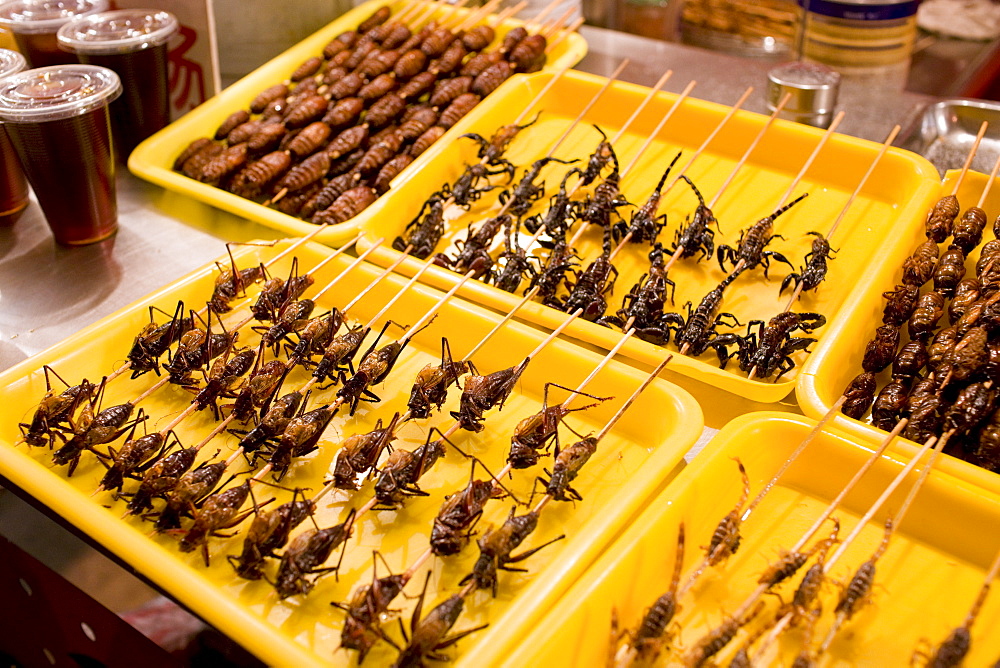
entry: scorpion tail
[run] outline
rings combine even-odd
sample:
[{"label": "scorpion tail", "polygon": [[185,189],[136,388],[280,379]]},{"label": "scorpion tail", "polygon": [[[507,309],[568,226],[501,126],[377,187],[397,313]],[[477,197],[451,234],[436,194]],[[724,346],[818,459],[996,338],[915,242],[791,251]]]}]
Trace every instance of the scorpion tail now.
[{"label": "scorpion tail", "polygon": [[683,151],[679,151],[670,163],[661,177],[657,185],[654,190],[654,192],[659,193],[662,189],[668,176],[675,165],[681,156]]},{"label": "scorpion tail", "polygon": [[795,205],[801,201],[809,195],[809,193],[804,193],[784,206],[776,210],[770,217],[773,220],[787,211]]}]

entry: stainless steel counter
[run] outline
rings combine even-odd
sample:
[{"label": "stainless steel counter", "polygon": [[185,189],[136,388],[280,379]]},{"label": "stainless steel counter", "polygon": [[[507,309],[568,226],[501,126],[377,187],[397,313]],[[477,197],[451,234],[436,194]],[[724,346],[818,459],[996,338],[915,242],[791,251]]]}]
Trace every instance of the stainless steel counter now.
[{"label": "stainless steel counter", "polygon": [[[115,237],[98,245],[72,249],[56,247],[35,202],[13,228],[0,229],[0,371],[10,367],[88,325],[225,253],[225,242],[276,238],[273,231],[142,182],[121,170],[118,181],[120,231]],[[763,113],[767,63],[741,60],[685,46],[587,27],[582,30],[591,50],[578,69],[607,76],[624,56],[633,58],[622,79],[650,86],[668,66],[676,71],[666,89],[678,92],[691,78],[699,81],[693,96],[729,105],[751,84],[757,89],[745,108]],[[874,91],[848,85],[843,88],[840,106],[849,111],[840,131],[880,142],[894,123],[910,125],[931,98],[908,93],[883,96]],[[0,498],[0,531],[64,574],[68,563],[87,548],[65,539],[65,532],[7,498]],[[112,608],[119,604],[102,598],[108,579],[123,577],[110,566],[106,576],[88,576],[93,585],[84,587]]]}]

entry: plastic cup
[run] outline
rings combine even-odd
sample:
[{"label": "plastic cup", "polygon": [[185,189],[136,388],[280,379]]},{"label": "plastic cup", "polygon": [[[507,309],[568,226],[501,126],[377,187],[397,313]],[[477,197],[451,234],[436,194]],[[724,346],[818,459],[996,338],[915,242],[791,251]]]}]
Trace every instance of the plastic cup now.
[{"label": "plastic cup", "polygon": [[[21,167],[20,162],[3,126],[0,125],[0,172],[0,226],[9,226],[14,224],[27,206],[29,193],[27,182]],[[0,79],[21,71],[27,66],[22,54],[5,49],[0,49]]]},{"label": "plastic cup", "polygon": [[19,49],[28,61],[29,66],[35,68],[63,64],[77,63],[75,56],[59,48],[57,38],[57,31],[65,23],[77,17],[107,10],[109,5],[108,0],[15,0],[8,2],[0,2],[0,26],[12,32]]},{"label": "plastic cup", "polygon": [[0,80],[0,116],[57,243],[68,245],[83,245],[109,238],[117,230],[117,208],[115,188],[115,163],[108,105],[121,93],[120,80],[114,72],[106,68],[88,65],[64,65],[28,70]]},{"label": "plastic cup", "polygon": [[122,163],[140,142],[168,124],[170,119],[167,61],[167,41],[180,28],[176,17],[169,12],[143,9],[129,9],[97,13],[75,19],[60,28],[57,35],[60,47],[75,53],[81,63],[103,66],[115,71],[121,79],[123,92],[120,98],[111,104],[112,124],[116,148]]}]

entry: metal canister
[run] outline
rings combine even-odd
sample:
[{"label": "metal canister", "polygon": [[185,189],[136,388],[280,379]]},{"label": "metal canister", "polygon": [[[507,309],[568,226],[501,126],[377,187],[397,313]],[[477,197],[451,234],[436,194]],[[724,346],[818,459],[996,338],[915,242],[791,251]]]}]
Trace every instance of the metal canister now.
[{"label": "metal canister", "polygon": [[820,64],[804,62],[790,62],[771,69],[768,74],[767,102],[769,110],[773,111],[787,93],[791,96],[781,112],[780,117],[821,128],[828,128],[834,115],[839,88],[840,75],[830,68]]}]

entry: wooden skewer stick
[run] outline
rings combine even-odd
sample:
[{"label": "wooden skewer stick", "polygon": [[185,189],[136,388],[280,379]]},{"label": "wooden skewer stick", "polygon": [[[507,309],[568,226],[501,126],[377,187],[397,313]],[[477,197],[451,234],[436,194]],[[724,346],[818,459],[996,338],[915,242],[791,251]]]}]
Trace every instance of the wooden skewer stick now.
[{"label": "wooden skewer stick", "polygon": [[562,29],[562,27],[578,9],[576,6],[571,6],[561,15],[550,24],[542,27],[539,34],[549,40],[558,31]]},{"label": "wooden skewer stick", "polygon": [[454,32],[458,33],[468,29],[485,18],[485,16],[493,12],[502,0],[491,0],[480,7],[469,12],[466,18],[462,21],[454,28]]},{"label": "wooden skewer stick", "polygon": [[778,201],[778,207],[782,206],[791,200],[793,192],[807,172],[827,142],[836,130],[846,113],[842,110],[836,115],[831,124],[826,130],[797,175],[789,185],[785,192]]},{"label": "wooden skewer stick", "polygon": [[508,19],[513,16],[526,7],[528,3],[527,0],[522,0],[515,5],[506,8],[492,17],[493,21],[493,27],[498,27],[504,23]]},{"label": "wooden skewer stick", "polygon": [[552,0],[534,17],[525,22],[524,27],[529,30],[532,25],[539,27],[540,27],[542,21],[559,5],[562,0]]},{"label": "wooden skewer stick", "polygon": [[629,63],[629,59],[625,57],[619,64],[598,91],[583,108],[575,119],[570,124],[549,150],[545,157],[551,157],[558,148],[578,124],[609,88]]},{"label": "wooden skewer stick", "polygon": [[1000,169],[1000,155],[995,162],[986,184],[977,203],[976,207],[982,209],[985,202]]},{"label": "wooden skewer stick", "polygon": [[722,195],[727,189],[773,123],[777,118],[783,109],[791,99],[790,91],[783,96],[774,110],[741,157],[734,166],[729,175],[706,206],[710,209],[715,207]]},{"label": "wooden skewer stick", "polygon": [[555,73],[550,79],[539,91],[529,103],[518,115],[511,124],[514,125],[519,125],[521,122],[530,112],[544,97],[555,84],[566,72],[570,67],[568,64]]},{"label": "wooden skewer stick", "polygon": [[[356,267],[363,262],[384,242],[384,238],[380,238],[354,260],[336,277],[313,296],[313,301],[317,301],[333,288],[340,280]],[[390,265],[389,271],[395,268],[396,265]]]},{"label": "wooden skewer stick", "polygon": [[585,21],[585,18],[581,16],[576,19],[572,22],[564,29],[560,33],[555,39],[550,41],[546,48],[545,52],[550,53],[563,41],[571,34],[576,32],[581,27]]},{"label": "wooden skewer stick", "polygon": [[413,33],[418,32],[421,28],[424,21],[432,15],[442,3],[438,0],[430,0],[430,2],[426,2],[424,7],[413,16],[407,18]]},{"label": "wooden skewer stick", "polygon": [[985,134],[988,127],[988,121],[983,121],[972,146],[963,165],[959,176],[956,180],[951,193],[952,197],[956,195],[966,175],[977,152],[981,141]]}]

